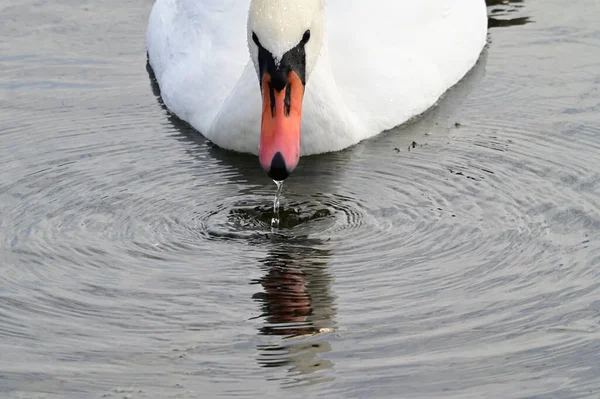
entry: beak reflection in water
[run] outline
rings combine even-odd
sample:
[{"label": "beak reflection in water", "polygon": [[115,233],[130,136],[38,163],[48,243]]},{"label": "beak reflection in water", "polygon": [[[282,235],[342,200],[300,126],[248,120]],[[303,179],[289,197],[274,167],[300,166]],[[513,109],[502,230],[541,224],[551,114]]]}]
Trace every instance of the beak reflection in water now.
[{"label": "beak reflection in water", "polygon": [[259,346],[258,364],[267,368],[285,367],[288,371],[287,376],[282,384],[286,386],[313,384],[333,380],[332,376],[325,371],[333,368],[333,363],[321,357],[332,349],[327,339],[334,326],[335,304],[331,289],[332,277],[327,271],[330,254],[327,249],[322,249],[323,245],[303,242],[298,246],[293,243],[283,242],[278,248],[271,250],[263,263],[266,275],[253,283],[262,286],[262,291],[254,295],[254,299],[261,304],[263,312],[259,318],[264,318],[264,324],[259,327],[259,334],[267,336],[278,336],[283,337],[272,345]]}]

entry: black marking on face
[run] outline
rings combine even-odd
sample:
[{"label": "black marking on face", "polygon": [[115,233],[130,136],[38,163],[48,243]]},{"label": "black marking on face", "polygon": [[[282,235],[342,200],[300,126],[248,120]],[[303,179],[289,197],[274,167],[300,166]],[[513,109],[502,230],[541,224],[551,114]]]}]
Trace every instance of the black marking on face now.
[{"label": "black marking on face", "polygon": [[302,43],[306,44],[310,40],[311,34],[310,30],[307,30],[304,34],[302,39]]},{"label": "black marking on face", "polygon": [[278,65],[275,64],[275,60],[272,54],[261,45],[257,35],[253,32],[252,37],[253,41],[258,46],[259,52],[258,59],[259,65],[260,83],[262,87],[262,78],[265,73],[269,73],[271,77],[271,83],[273,88],[279,92],[286,88],[288,84],[288,75],[292,70],[296,73],[304,86],[306,83],[306,56],[305,45],[310,38],[310,31],[306,31],[300,43],[283,55]]},{"label": "black marking on face", "polygon": [[275,98],[275,91],[273,87],[271,82],[269,82],[270,103],[270,105],[273,119],[275,116],[276,109]]},{"label": "black marking on face", "polygon": [[289,117],[291,109],[291,100],[292,88],[291,84],[288,83],[286,86],[286,92],[284,100],[284,111],[286,116]]},{"label": "black marking on face", "polygon": [[253,42],[259,47],[261,47],[261,45],[257,36],[254,31],[252,34],[252,36]]}]

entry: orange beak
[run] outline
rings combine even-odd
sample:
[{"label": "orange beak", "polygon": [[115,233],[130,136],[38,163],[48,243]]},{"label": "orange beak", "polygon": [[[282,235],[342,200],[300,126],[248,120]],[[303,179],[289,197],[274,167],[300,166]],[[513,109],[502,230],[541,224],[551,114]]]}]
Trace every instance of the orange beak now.
[{"label": "orange beak", "polygon": [[262,96],[263,104],[261,133],[259,155],[260,164],[271,178],[278,181],[284,180],[296,167],[299,161],[300,151],[300,137],[302,113],[302,105],[304,93],[304,85],[299,76],[293,71],[289,71],[287,78],[287,83],[284,89],[280,91],[275,90],[271,82],[271,77],[270,73],[264,73],[262,80]]}]

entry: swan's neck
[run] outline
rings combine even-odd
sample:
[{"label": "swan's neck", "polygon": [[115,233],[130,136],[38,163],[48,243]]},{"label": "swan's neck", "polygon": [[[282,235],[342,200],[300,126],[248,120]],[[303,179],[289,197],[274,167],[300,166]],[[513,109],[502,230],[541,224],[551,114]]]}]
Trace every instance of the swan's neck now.
[{"label": "swan's neck", "polygon": [[[306,92],[303,102],[303,114],[301,136],[301,154],[306,155],[323,152],[325,150],[340,150],[358,141],[356,137],[360,128],[360,124],[355,115],[348,110],[343,92],[340,91],[330,57],[328,37],[325,33],[320,54],[306,85]],[[247,65],[235,86],[224,102],[210,130],[209,138],[222,147],[257,154],[259,144],[261,120],[261,93],[253,62],[249,60]]]},{"label": "swan's neck", "polygon": [[303,125],[301,142],[303,155],[322,152],[323,148],[343,149],[355,141],[355,136],[359,127],[359,123],[354,114],[349,111],[345,99],[345,94],[340,89],[338,76],[333,68],[330,56],[328,35],[325,31],[321,52],[314,69],[307,83],[303,109]]}]

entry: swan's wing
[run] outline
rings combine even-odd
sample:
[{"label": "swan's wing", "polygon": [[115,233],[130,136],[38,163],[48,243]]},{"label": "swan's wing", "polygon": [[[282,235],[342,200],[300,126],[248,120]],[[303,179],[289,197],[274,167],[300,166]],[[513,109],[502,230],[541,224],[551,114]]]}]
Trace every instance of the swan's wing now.
[{"label": "swan's wing", "polygon": [[460,80],[473,66],[486,42],[487,30],[486,6],[484,0],[421,0],[415,1],[395,0],[328,0],[328,24],[331,62],[337,85],[350,111],[366,122],[366,130],[373,134],[393,127],[430,108],[445,91]]},{"label": "swan's wing", "polygon": [[202,132],[207,131],[224,101],[237,82],[249,59],[247,47],[246,28],[250,0],[157,0],[151,12],[147,34],[147,40],[149,60],[159,83],[163,100],[169,109],[188,122],[194,121],[194,125]]}]

